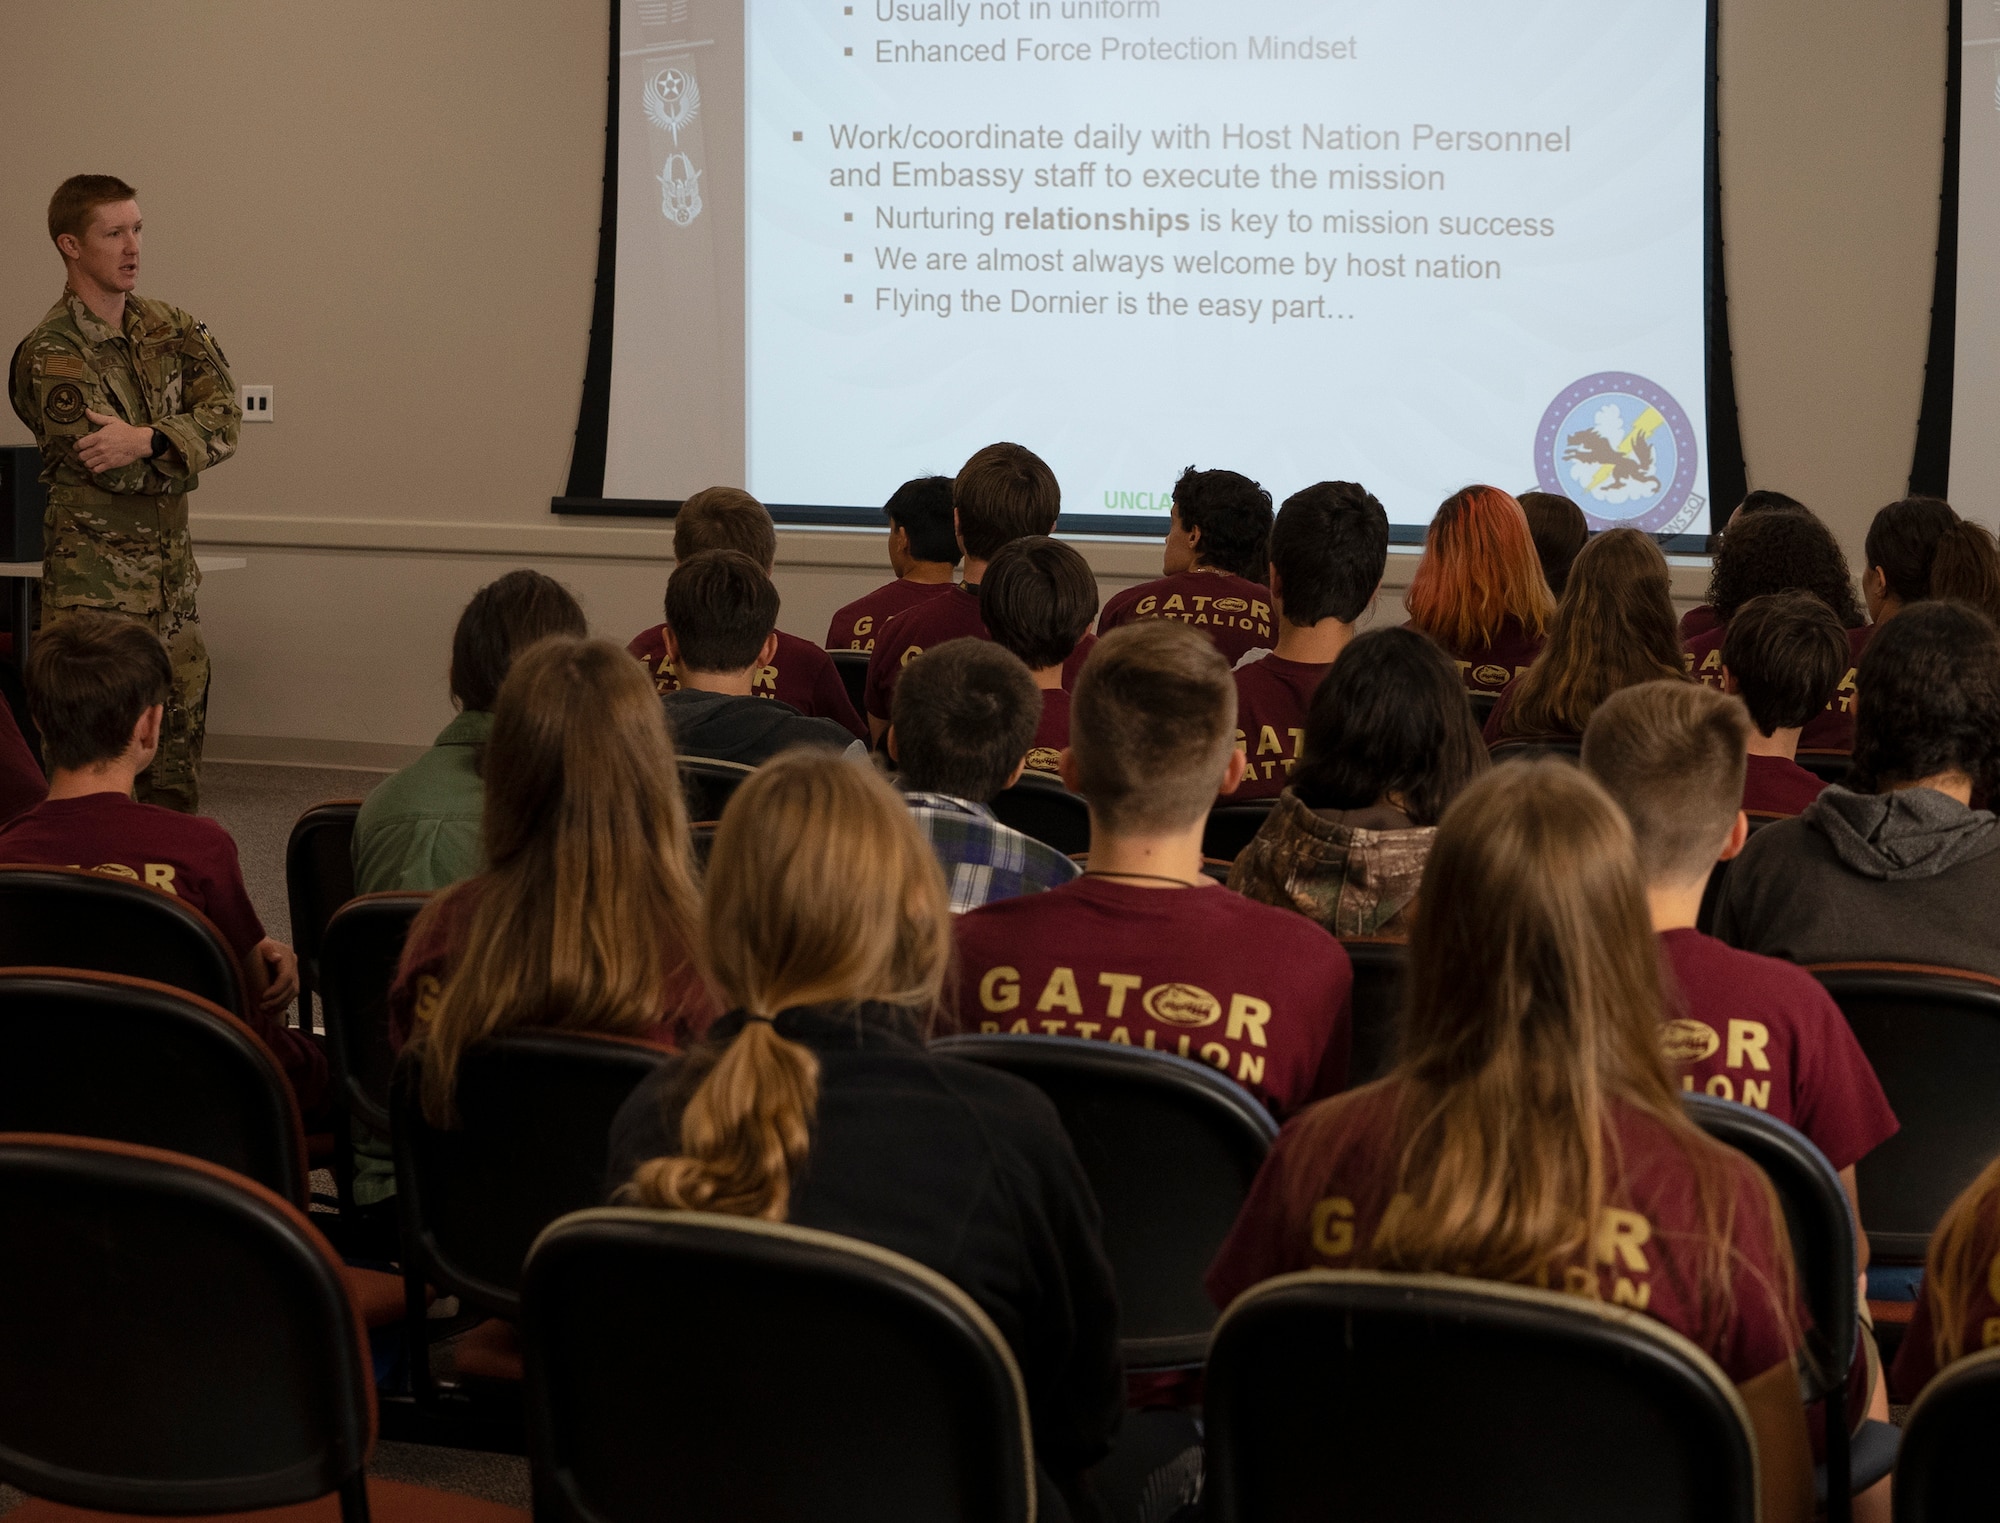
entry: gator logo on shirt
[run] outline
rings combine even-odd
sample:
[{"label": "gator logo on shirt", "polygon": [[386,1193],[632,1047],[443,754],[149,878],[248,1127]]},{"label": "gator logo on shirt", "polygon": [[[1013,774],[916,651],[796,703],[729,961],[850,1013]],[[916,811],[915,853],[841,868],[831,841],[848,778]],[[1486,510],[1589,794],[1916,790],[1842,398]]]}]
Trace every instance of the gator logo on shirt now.
[{"label": "gator logo on shirt", "polygon": [[1721,1039],[1714,1029],[1701,1021],[1683,1018],[1666,1022],[1661,1029],[1662,1054],[1672,1063],[1699,1062],[1713,1055],[1721,1045]]},{"label": "gator logo on shirt", "polygon": [[1247,611],[1251,605],[1244,599],[1231,596],[1214,599],[1210,604],[1211,608],[1218,612],[1229,613],[1238,613]]},{"label": "gator logo on shirt", "polygon": [[1473,680],[1481,686],[1497,688],[1505,685],[1511,678],[1512,674],[1506,667],[1489,664],[1482,664],[1472,669]]},{"label": "gator logo on shirt", "polygon": [[1190,1028],[1206,1027],[1220,1019],[1223,1012],[1221,1003],[1211,994],[1197,986],[1176,982],[1157,985],[1147,990],[1142,999],[1142,1005],[1148,1015],[1170,1026]]},{"label": "gator logo on shirt", "polygon": [[1059,772],[1060,751],[1054,748],[1036,747],[1026,753],[1024,765],[1028,770],[1055,774]]}]

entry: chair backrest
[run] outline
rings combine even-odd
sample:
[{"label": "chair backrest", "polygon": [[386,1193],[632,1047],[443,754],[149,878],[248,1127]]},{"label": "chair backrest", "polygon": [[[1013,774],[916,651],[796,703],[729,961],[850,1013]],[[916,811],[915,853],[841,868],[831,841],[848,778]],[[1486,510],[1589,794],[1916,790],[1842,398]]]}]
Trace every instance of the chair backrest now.
[{"label": "chair backrest", "polygon": [[1455,1276],[1316,1271],[1274,1278],[1241,1296],[1219,1322],[1206,1375],[1206,1517],[1219,1523],[1319,1518],[1368,1523],[1419,1518],[1490,1520],[1617,1518],[1627,1523],[1751,1523],[1757,1508],[1756,1460],[1745,1408],[1725,1375],[1694,1345],[1646,1315],[1578,1297]]},{"label": "chair backrest", "polygon": [[678,764],[690,819],[705,821],[718,820],[734,790],[755,770],[747,765],[721,760],[683,756]]},{"label": "chair backrest", "polygon": [[1895,1523],[1989,1523],[1995,1512],[1995,1485],[1992,1459],[1994,1438],[2000,1431],[2000,1348],[1988,1348],[1954,1362],[1923,1390],[1905,1420],[1893,1487]]},{"label": "chair backrest", "polygon": [[1838,1175],[1824,1155],[1803,1134],[1764,1111],[1711,1096],[1689,1093],[1682,1098],[1690,1117],[1706,1134],[1748,1156],[1770,1180],[1783,1210],[1802,1297],[1814,1324],[1808,1335],[1815,1397],[1844,1389],[1857,1335],[1857,1252],[1851,1207]]},{"label": "chair backrest", "polygon": [[395,1069],[392,1104],[399,1203],[405,1254],[431,1282],[499,1316],[518,1318],[521,1267],[537,1235],[559,1216],[599,1204],[605,1195],[611,1121],[630,1093],[665,1057],[661,1049],[632,1038],[530,1030],[479,1044],[461,1058],[456,1081],[457,1126],[444,1130],[431,1125],[422,1113],[417,1056],[408,1053]]},{"label": "chair backrest", "polygon": [[157,982],[61,969],[0,970],[0,1130],[93,1137],[187,1154],[251,1179],[291,1202],[307,1199],[306,1149],[296,1102],[276,1059],[247,1026],[215,1005]]},{"label": "chair backrest", "polygon": [[1018,782],[995,797],[990,806],[999,821],[1070,856],[1088,851],[1090,842],[1088,805],[1081,796],[1071,793],[1056,779],[1028,772]]},{"label": "chair backrest", "polygon": [[362,800],[334,798],[307,809],[293,825],[286,847],[285,866],[291,941],[298,960],[302,1017],[310,1018],[311,1000],[320,987],[320,959],[323,934],[336,909],[355,895],[352,839]]},{"label": "chair backrest", "polygon": [[830,650],[828,653],[840,677],[857,714],[865,713],[865,690],[872,652],[845,650]]},{"label": "chair backrest", "polygon": [[1482,731],[1499,699],[1499,693],[1468,692],[1468,698],[1475,723]]},{"label": "chair backrest", "polygon": [[0,1387],[0,1480],[51,1502],[119,1513],[217,1513],[301,1503],[340,1490],[349,1523],[367,1518],[361,1473],[375,1425],[367,1348],[336,1260],[301,1212],[270,1192],[193,1157],[94,1139],[6,1134],[0,1140]]},{"label": "chair backrest", "polygon": [[1408,954],[1407,941],[1398,938],[1350,937],[1340,938],[1353,970],[1352,1015],[1352,1046],[1349,1067],[1349,1086],[1367,1083],[1386,1074],[1394,1064]]},{"label": "chair backrest", "polygon": [[1224,801],[1211,807],[1204,830],[1202,849],[1205,858],[1233,861],[1255,836],[1269,817],[1276,800],[1269,799],[1235,803]]},{"label": "chair backrest", "polygon": [[1873,1256],[1883,1262],[1921,1263],[1930,1235],[1947,1207],[2000,1148],[2000,979],[1942,968],[1886,963],[1828,963],[1810,968],[1838,1002],[1901,1124],[1898,1133],[1872,1151],[1856,1168],[1860,1195],[1867,1203],[1866,1225]]},{"label": "chair backrest", "polygon": [[383,1136],[390,1131],[389,1096],[395,1053],[391,1044],[388,996],[411,925],[432,896],[426,893],[380,893],[344,901],[326,926],[321,953],[321,995],[329,1053],[347,1110]]},{"label": "chair backrest", "polygon": [[697,865],[705,868],[711,857],[719,823],[714,821],[700,821],[691,823],[691,845]]},{"label": "chair backrest", "polygon": [[169,892],[92,871],[62,867],[0,866],[0,967],[66,967],[153,980],[196,995],[238,1016],[245,1010],[241,971],[230,948],[209,918]]},{"label": "chair backrest", "polygon": [[972,1035],[939,1039],[931,1051],[1008,1071],[1038,1086],[1056,1106],[1103,1213],[1103,1240],[1118,1289],[1122,1341],[1128,1367],[1169,1368],[1200,1362],[1216,1313],[1202,1286],[1206,1269],[1223,1242],[1276,1135],[1276,1122],[1249,1093],[1207,1065],[1159,1052],[1059,1037]]},{"label": "chair backrest", "polygon": [[1496,763],[1512,759],[1532,759],[1551,756],[1572,761],[1580,760],[1582,742],[1579,737],[1553,736],[1510,737],[1493,743],[1490,749],[1491,759]]},{"label": "chair backrest", "polygon": [[1797,764],[1829,784],[1844,784],[1851,770],[1852,757],[1850,752],[1822,750],[1801,750],[1795,754]]},{"label": "chair backrest", "polygon": [[921,1265],[874,1245],[798,1227],[712,1214],[606,1209],[570,1215],[543,1234],[528,1259],[523,1300],[529,1437],[539,1519],[634,1523],[661,1517],[665,1498],[678,1523],[814,1523],[835,1519],[930,1519],[966,1523],[1025,1523],[1034,1516],[1033,1458],[1024,1391],[1008,1346],[978,1306],[955,1285]]}]

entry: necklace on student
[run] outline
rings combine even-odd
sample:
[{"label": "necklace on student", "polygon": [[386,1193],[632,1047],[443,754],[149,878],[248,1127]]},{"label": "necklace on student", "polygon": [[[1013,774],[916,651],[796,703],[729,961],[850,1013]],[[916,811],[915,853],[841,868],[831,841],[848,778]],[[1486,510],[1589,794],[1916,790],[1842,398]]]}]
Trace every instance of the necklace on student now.
[{"label": "necklace on student", "polygon": [[1140,880],[1167,884],[1180,888],[1195,888],[1201,885],[1174,877],[1144,873],[1111,871],[1097,871],[1086,869],[1080,876],[1087,878],[1106,878]]}]

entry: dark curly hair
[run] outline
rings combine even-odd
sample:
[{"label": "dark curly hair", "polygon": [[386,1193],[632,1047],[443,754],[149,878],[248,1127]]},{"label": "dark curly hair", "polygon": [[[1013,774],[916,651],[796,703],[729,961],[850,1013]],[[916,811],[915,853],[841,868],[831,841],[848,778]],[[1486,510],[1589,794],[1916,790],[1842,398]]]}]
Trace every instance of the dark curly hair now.
[{"label": "dark curly hair", "polygon": [[1819,519],[1805,512],[1767,511],[1734,520],[1713,562],[1707,597],[1718,619],[1726,624],[1734,612],[1750,599],[1784,591],[1809,591],[1828,605],[1846,629],[1865,623],[1845,557],[1833,535]]},{"label": "dark curly hair", "polygon": [[1880,627],[1866,648],[1858,667],[1855,739],[1849,786],[1865,793],[1951,771],[1967,773],[1977,792],[1991,793],[2000,782],[2000,630],[1978,610],[1957,602],[1925,601],[1905,609]]},{"label": "dark curly hair", "polygon": [[1251,479],[1229,470],[1201,471],[1190,465],[1173,486],[1172,499],[1183,529],[1199,529],[1201,536],[1197,552],[1201,564],[1262,584],[1267,574],[1269,537],[1274,517],[1272,495]]}]

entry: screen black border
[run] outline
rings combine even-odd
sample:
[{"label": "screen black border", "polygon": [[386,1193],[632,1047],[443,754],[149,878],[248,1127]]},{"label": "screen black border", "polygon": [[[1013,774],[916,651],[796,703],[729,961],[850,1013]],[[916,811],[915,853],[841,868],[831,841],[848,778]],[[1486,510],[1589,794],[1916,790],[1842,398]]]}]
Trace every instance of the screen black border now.
[{"label": "screen black border", "polygon": [[[672,519],[681,504],[676,500],[603,498],[611,379],[616,267],[620,28],[621,0],[608,0],[609,22],[605,156],[596,281],[583,390],[566,491],[551,500],[551,512],[559,516]],[[1707,0],[1704,198],[1707,421],[1711,527],[1719,524],[1718,504],[1740,502],[1747,486],[1733,376],[1721,226],[1718,101],[1720,0]],[[887,527],[880,508],[769,504],[775,523],[791,527]],[[1064,513],[1057,522],[1058,533],[1163,539],[1167,517]],[[1715,542],[1711,534],[1655,535],[1664,550],[1674,553],[1708,553]],[[1391,525],[1392,544],[1421,545],[1426,531],[1422,526]],[[1945,340],[1944,431],[1948,456],[1951,338],[1948,327]],[[1947,155],[1956,166],[1956,42]],[[1946,176],[1954,234],[1952,256],[1955,265],[1956,181]],[[1958,36],[1959,0],[1952,0],[1953,37]],[[1931,385],[1927,379],[1925,417],[1931,415]],[[1933,363],[1938,344],[1934,305]],[[1940,282],[1945,247],[1940,237]],[[1925,437],[1920,426],[1919,455]]]},{"label": "screen black border", "polygon": [[1912,495],[1948,496],[1954,397],[1963,53],[1964,49],[1962,0],[1950,0],[1948,14],[1945,125],[1933,294],[1923,393],[1907,490]]}]

